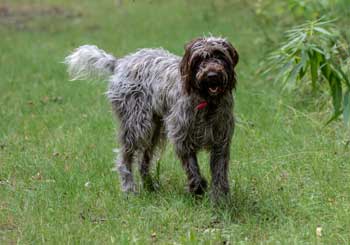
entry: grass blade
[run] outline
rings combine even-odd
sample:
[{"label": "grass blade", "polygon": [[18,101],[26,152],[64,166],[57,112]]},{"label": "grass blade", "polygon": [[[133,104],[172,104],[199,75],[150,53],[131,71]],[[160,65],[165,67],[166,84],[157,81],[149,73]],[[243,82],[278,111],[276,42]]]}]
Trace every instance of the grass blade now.
[{"label": "grass blade", "polygon": [[350,112],[350,103],[349,99],[350,95],[350,90],[348,90],[345,92],[343,104],[344,107],[343,112],[343,116],[344,122],[346,126],[349,126]]}]

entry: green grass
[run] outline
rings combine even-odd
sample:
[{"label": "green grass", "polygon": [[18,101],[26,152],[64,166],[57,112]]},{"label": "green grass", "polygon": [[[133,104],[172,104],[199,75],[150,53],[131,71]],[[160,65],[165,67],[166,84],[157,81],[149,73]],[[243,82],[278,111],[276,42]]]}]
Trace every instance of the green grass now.
[{"label": "green grass", "polygon": [[[350,174],[349,131],[338,122],[324,128],[328,113],[300,102],[292,95],[284,94],[267,79],[258,74],[259,63],[273,46],[265,40],[255,17],[242,1],[150,1],[126,1],[121,9],[116,8],[115,1],[28,1],[7,1],[8,6],[13,10],[9,16],[0,16],[0,243],[36,244],[40,243],[69,244],[85,243],[100,244],[158,243],[163,244],[217,244],[225,242],[248,244],[265,243],[299,244],[303,243],[350,244]],[[118,176],[112,171],[114,156],[112,149],[117,147],[115,140],[116,125],[108,102],[104,95],[106,84],[93,82],[69,82],[62,60],[73,49],[82,44],[94,44],[119,56],[143,47],[163,47],[181,56],[184,43],[194,37],[209,33],[228,37],[238,49],[241,59],[238,68],[239,84],[236,96],[236,114],[239,120],[233,141],[230,174],[233,201],[224,208],[214,208],[206,195],[202,200],[194,200],[185,190],[185,175],[169,144],[160,158],[160,190],[157,194],[143,192],[139,195],[126,197],[120,192]],[[276,40],[280,39],[283,28],[277,21],[266,26],[266,31]],[[199,157],[204,174],[209,177],[208,156],[203,152]],[[317,226],[322,227],[322,237],[315,236]],[[50,6],[59,6],[61,10],[52,13]]]}]

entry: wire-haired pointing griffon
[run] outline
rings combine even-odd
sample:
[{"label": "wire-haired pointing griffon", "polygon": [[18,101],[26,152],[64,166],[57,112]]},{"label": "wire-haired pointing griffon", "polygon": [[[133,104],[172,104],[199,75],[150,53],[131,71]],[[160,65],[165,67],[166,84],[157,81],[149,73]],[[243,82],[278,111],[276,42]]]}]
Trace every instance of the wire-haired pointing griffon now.
[{"label": "wire-haired pointing griffon", "polygon": [[123,57],[117,58],[94,46],[81,46],[65,59],[70,74],[73,79],[84,79],[96,77],[102,77],[109,81],[109,87],[107,95],[112,105],[113,110],[120,121],[119,138],[121,147],[118,159],[116,163],[120,176],[122,190],[126,192],[135,192],[135,185],[132,172],[132,164],[137,153],[142,155],[139,164],[140,173],[144,186],[152,189],[153,185],[150,175],[150,165],[154,151],[161,140],[167,138],[173,143],[175,150],[187,174],[189,191],[194,194],[202,194],[207,186],[207,182],[201,175],[196,155],[199,150],[204,149],[210,151],[211,189],[211,194],[214,200],[229,193],[228,170],[231,140],[234,130],[234,119],[233,110],[234,102],[233,91],[236,86],[235,66],[237,65],[239,57],[237,52],[230,42],[223,38],[211,37],[205,37],[192,40],[185,47],[185,53],[182,58],[163,49],[143,49]]}]

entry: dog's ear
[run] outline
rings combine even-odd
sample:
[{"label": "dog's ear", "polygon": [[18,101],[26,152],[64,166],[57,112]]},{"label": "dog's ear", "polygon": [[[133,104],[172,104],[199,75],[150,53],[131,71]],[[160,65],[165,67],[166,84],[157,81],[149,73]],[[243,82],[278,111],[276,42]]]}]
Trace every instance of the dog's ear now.
[{"label": "dog's ear", "polygon": [[180,70],[182,81],[183,81],[184,91],[189,94],[192,92],[192,87],[191,80],[193,79],[192,66],[192,52],[193,46],[197,43],[204,39],[202,38],[196,38],[187,43],[184,48],[185,52],[180,63]]},{"label": "dog's ear", "polygon": [[230,42],[226,41],[224,44],[224,45],[229,53],[233,68],[236,66],[239,60],[239,56],[237,51]]},{"label": "dog's ear", "polygon": [[236,88],[236,83],[237,83],[235,70],[234,69],[239,61],[239,56],[237,51],[230,42],[226,41],[225,40],[224,45],[226,49],[229,54],[229,58],[232,66],[230,70],[231,70],[231,74],[229,80],[230,78],[229,89],[231,90]]}]

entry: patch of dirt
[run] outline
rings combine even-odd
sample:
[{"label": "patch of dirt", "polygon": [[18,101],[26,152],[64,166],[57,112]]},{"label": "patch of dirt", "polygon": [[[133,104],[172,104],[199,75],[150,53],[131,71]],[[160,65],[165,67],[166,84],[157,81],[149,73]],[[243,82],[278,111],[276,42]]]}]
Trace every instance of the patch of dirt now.
[{"label": "patch of dirt", "polygon": [[17,227],[15,223],[14,218],[11,216],[9,216],[2,221],[0,221],[0,232],[12,231],[17,229]]},{"label": "patch of dirt", "polygon": [[71,19],[78,18],[82,16],[82,12],[77,12],[70,9],[66,9],[60,6],[52,5],[54,6],[48,5],[30,5],[26,4],[16,5],[12,5],[0,4],[0,25],[11,27],[15,27],[17,29],[26,29],[28,23],[32,21],[52,17],[64,19]]}]

